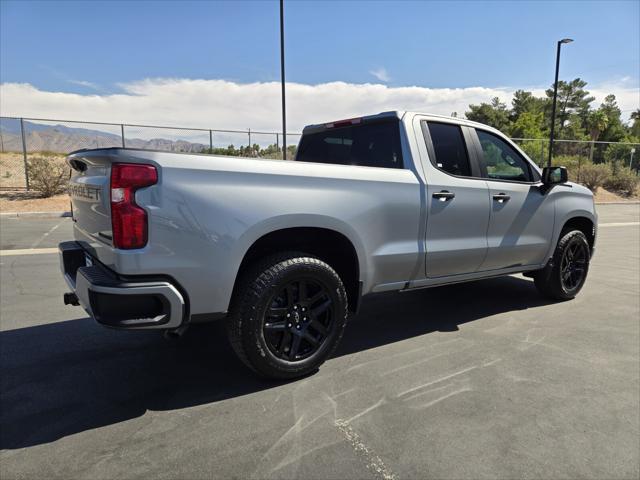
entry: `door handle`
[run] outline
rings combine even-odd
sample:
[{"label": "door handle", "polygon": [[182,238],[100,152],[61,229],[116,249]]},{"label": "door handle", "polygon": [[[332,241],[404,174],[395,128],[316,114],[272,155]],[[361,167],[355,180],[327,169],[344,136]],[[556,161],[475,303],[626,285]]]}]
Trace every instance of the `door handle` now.
[{"label": "door handle", "polygon": [[442,202],[445,202],[455,197],[455,194],[451,192],[444,190],[443,191],[437,192],[432,194],[432,197],[437,199]]},{"label": "door handle", "polygon": [[498,193],[500,194],[493,195],[493,199],[498,201],[500,203],[504,203],[508,201],[511,198],[510,195],[508,195],[504,193]]}]

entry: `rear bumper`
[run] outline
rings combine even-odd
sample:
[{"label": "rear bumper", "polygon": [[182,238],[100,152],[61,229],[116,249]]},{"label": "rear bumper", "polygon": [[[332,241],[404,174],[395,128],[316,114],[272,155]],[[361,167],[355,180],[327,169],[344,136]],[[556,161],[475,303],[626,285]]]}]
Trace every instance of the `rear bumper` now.
[{"label": "rear bumper", "polygon": [[80,304],[98,323],[110,327],[122,329],[173,329],[181,326],[186,319],[186,301],[176,287],[167,281],[144,280],[138,281],[123,280],[101,264],[87,265],[87,254],[77,242],[71,241],[59,244],[60,265],[65,280],[77,297]]}]

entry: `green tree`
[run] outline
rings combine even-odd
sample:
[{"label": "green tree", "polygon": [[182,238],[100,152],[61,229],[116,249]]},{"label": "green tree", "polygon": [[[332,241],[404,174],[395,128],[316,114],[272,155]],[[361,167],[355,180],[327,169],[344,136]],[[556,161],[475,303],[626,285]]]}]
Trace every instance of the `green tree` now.
[{"label": "green tree", "polygon": [[589,162],[593,161],[593,157],[595,142],[598,138],[601,132],[607,128],[609,122],[609,118],[605,112],[600,109],[596,111],[591,111],[587,117],[586,123],[589,130],[590,135],[591,139],[591,144],[589,158]]},{"label": "green tree", "polygon": [[[557,110],[556,112],[556,130],[558,133],[558,138],[567,138],[562,135],[570,124],[586,117],[590,107],[590,103],[595,100],[584,87],[588,84],[579,78],[577,78],[569,82],[561,81],[558,82]],[[550,89],[546,90],[546,94],[549,99],[553,99],[553,84]],[[574,124],[570,130],[572,134],[577,131],[578,127]],[[577,115],[577,117],[572,117],[572,114]]]},{"label": "green tree", "polygon": [[541,130],[545,128],[544,119],[545,110],[548,110],[549,100],[546,98],[535,97],[532,92],[521,90],[517,90],[514,94],[512,101],[512,108],[510,114],[510,120],[513,122],[517,122],[521,115],[525,113],[530,113],[535,114],[539,113],[543,114],[540,118],[540,126]]},{"label": "green tree", "polygon": [[511,128],[511,133],[513,137],[520,138],[543,138],[544,134],[542,126],[543,122],[543,114],[541,111],[537,113],[529,112],[521,113]]},{"label": "green tree", "polygon": [[[630,165],[632,158],[632,148],[635,148],[633,163],[630,168],[638,169],[638,157],[640,148],[636,145],[614,143],[607,146],[604,152],[604,160],[610,164],[615,174],[619,171],[621,167]],[[630,138],[624,139],[628,141],[637,141],[638,140],[632,137]]]},{"label": "green tree", "polygon": [[[241,146],[237,148],[232,145],[226,147],[204,148],[201,153],[228,156],[259,157],[259,158],[282,159],[282,148],[277,146],[276,144],[271,144],[262,149],[259,144],[254,144],[250,146]],[[292,159],[295,154],[297,147],[298,146],[292,145],[287,146],[288,158]]]},{"label": "green tree", "polygon": [[493,127],[506,133],[509,133],[510,122],[508,109],[506,104],[501,102],[498,97],[494,97],[490,103],[482,103],[479,105],[469,105],[469,111],[465,113],[467,119],[492,126]]},{"label": "green tree", "polygon": [[611,94],[606,96],[603,102],[600,106],[598,110],[603,112],[608,117],[608,126],[602,131],[601,138],[604,141],[617,142],[621,141],[625,138],[626,132],[621,117],[621,111],[617,104],[615,95]]},{"label": "green tree", "polygon": [[[545,138],[545,133],[542,128],[543,118],[543,111],[535,113],[526,111],[521,113],[511,128],[511,136],[515,138],[541,139]],[[539,165],[543,165],[544,161],[544,142],[541,140],[534,141],[528,140],[524,140],[518,143],[522,149],[526,152],[528,156],[532,159]]]},{"label": "green tree", "polygon": [[630,128],[630,133],[633,137],[637,137],[640,138],[640,109],[638,109],[633,112],[632,111],[631,117],[630,117],[633,122],[631,127]]}]

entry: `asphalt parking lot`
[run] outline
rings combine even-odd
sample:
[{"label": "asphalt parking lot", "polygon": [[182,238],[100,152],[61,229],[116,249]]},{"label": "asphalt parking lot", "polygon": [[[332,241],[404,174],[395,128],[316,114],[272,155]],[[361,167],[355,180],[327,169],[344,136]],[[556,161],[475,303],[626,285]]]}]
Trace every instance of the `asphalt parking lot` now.
[{"label": "asphalt parking lot", "polygon": [[161,334],[111,331],[98,326],[79,308],[61,304],[65,286],[59,272],[57,255],[48,250],[71,236],[70,219],[0,219],[0,367],[0,478],[352,478],[639,478],[640,465],[640,204],[599,206],[601,227],[587,285],[574,301],[553,304],[539,297],[530,279],[517,276],[405,293],[368,297],[359,316],[354,318],[336,355],[314,375],[296,382],[278,383],[257,380],[234,357],[218,324],[191,329],[178,343],[164,340]]}]

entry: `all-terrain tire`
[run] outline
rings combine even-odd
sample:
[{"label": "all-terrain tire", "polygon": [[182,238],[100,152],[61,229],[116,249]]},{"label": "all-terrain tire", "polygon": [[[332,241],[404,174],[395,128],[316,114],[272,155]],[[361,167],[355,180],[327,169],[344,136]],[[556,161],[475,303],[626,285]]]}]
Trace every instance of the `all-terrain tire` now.
[{"label": "all-terrain tire", "polygon": [[[274,379],[289,379],[303,376],[315,371],[334,351],[343,335],[347,319],[347,295],[342,281],[334,269],[326,263],[308,254],[297,252],[284,252],[258,261],[243,274],[235,290],[227,325],[228,338],[232,347],[240,359],[252,370],[262,376]],[[317,288],[314,297],[322,294],[322,303],[301,297],[313,287]],[[312,313],[324,308],[318,316]],[[272,312],[278,312],[275,318]]]},{"label": "all-terrain tire", "polygon": [[[541,294],[554,300],[566,300],[573,299],[582,288],[586,280],[590,261],[590,248],[586,237],[582,231],[576,230],[568,230],[561,233],[557,246],[552,257],[544,268],[533,275],[535,285]],[[567,263],[567,257],[572,250],[580,252],[582,258],[574,269],[574,273],[579,271],[580,277],[571,277],[576,282],[570,283],[564,279],[568,276]]]}]

